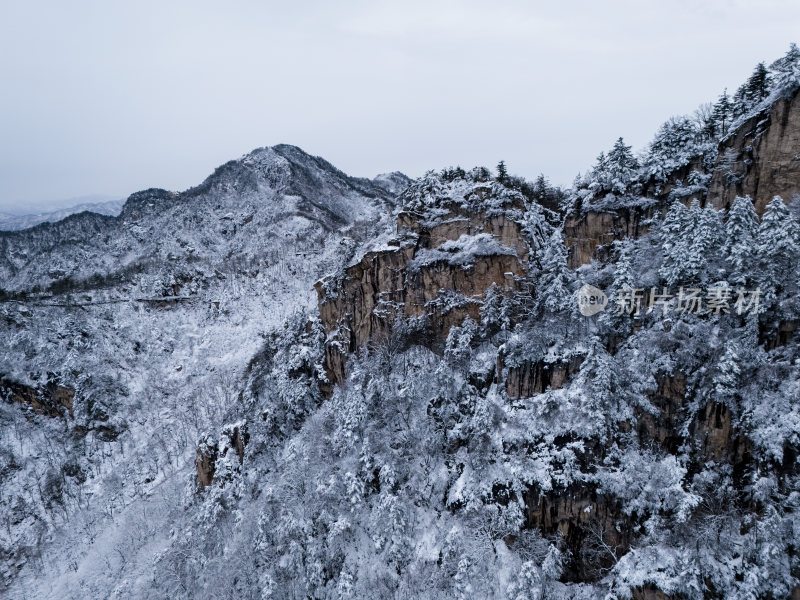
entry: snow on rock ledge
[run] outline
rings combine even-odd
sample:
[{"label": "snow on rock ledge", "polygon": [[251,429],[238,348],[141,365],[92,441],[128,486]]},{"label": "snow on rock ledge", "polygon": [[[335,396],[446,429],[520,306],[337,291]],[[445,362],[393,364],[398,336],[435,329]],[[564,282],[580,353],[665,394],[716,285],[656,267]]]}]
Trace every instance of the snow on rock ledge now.
[{"label": "snow on rock ledge", "polygon": [[523,196],[495,182],[462,180],[447,183],[431,173],[411,186],[402,196],[403,206],[397,217],[398,241],[392,246],[366,253],[359,262],[348,267],[339,282],[322,281],[317,284],[320,314],[327,338],[325,365],[330,385],[342,382],[346,376],[345,365],[347,355],[375,340],[389,336],[395,323],[401,318],[415,326],[423,343],[436,346],[443,342],[452,326],[461,324],[466,317],[479,319],[479,311],[486,291],[494,285],[503,291],[519,290],[532,251],[523,234],[522,217],[525,206]]}]

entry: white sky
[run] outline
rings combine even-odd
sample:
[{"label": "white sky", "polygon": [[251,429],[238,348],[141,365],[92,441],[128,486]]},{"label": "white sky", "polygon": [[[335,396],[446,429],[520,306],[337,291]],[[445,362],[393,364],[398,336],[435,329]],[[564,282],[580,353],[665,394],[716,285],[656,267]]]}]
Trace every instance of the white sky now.
[{"label": "white sky", "polygon": [[73,198],[96,194],[121,197],[150,186],[181,190],[201,182],[216,166],[260,146],[289,143],[324,157],[349,174],[367,176],[398,169],[412,176],[450,165],[493,165],[505,158],[511,172],[533,178],[541,171],[557,183],[568,184],[620,135],[640,149],[668,116],[689,112],[743,81],[758,61],[777,59],[800,34],[800,2],[769,0],[527,2],[515,1],[283,2],[179,0],[150,2],[0,0],[0,211],[30,211],[69,204]]}]

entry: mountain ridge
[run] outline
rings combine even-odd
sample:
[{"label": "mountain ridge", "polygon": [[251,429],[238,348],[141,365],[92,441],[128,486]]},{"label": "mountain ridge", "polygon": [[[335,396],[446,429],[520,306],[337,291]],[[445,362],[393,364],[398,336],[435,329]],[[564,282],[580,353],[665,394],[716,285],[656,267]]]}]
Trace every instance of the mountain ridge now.
[{"label": "mountain ridge", "polygon": [[[133,261],[169,253],[157,248],[168,244],[162,234],[171,230],[171,236],[180,237],[178,222],[191,223],[200,219],[209,230],[218,229],[217,245],[226,245],[223,238],[237,236],[240,229],[253,229],[252,219],[265,218],[271,227],[275,227],[274,219],[314,221],[326,231],[330,232],[364,216],[394,196],[384,185],[349,177],[322,159],[308,155],[298,148],[284,145],[278,149],[262,148],[222,165],[199,185],[179,193],[153,188],[131,194],[117,217],[101,217],[92,213],[80,213],[54,224],[45,223],[28,230],[0,233],[0,273],[10,289],[37,286],[46,287],[53,278],[40,269],[31,275],[35,281],[26,280],[25,272],[47,262],[60,262],[55,258],[46,258],[63,242],[71,244],[75,255],[68,265],[59,266],[57,279],[68,277],[85,279],[96,274],[108,277],[115,267],[108,258],[124,261],[115,268],[129,267]],[[144,222],[151,222],[166,230],[156,233],[162,242],[137,229]],[[228,219],[230,210],[239,211],[238,222],[226,227],[211,223],[210,216],[214,213],[220,222]],[[172,255],[187,255],[185,249],[191,243],[187,240],[173,246]],[[230,240],[235,246],[250,245],[247,241]],[[309,164],[320,168],[315,176],[308,169]],[[406,176],[398,175],[396,179],[402,183]],[[164,219],[173,212],[172,222]],[[256,252],[254,247],[244,254]]]},{"label": "mountain ridge", "polygon": [[8,214],[0,213],[0,231],[15,231],[29,229],[43,222],[56,222],[77,213],[88,212],[110,216],[118,216],[124,202],[123,200],[108,200],[99,202],[85,202],[64,208],[29,214]]}]

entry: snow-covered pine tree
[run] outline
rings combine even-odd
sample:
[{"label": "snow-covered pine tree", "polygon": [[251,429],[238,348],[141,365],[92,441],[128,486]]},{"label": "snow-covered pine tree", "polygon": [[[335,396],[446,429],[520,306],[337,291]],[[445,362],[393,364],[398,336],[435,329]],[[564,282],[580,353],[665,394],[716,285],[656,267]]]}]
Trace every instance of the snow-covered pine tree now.
[{"label": "snow-covered pine tree", "polygon": [[469,317],[464,320],[461,326],[455,326],[451,328],[445,343],[445,356],[451,364],[461,367],[466,365],[472,353],[471,344],[478,331],[478,325]]},{"label": "snow-covered pine tree", "polygon": [[635,287],[633,268],[633,259],[635,248],[635,242],[630,238],[625,238],[614,243],[617,248],[617,261],[615,265],[613,286],[615,289],[630,288]]},{"label": "snow-covered pine tree", "polygon": [[585,384],[592,406],[602,413],[608,411],[614,399],[618,377],[616,371],[613,357],[608,353],[599,339],[594,337],[591,343],[589,352],[581,367],[581,381]]},{"label": "snow-covered pine tree", "polygon": [[522,231],[527,242],[535,254],[545,245],[553,230],[553,226],[548,223],[543,210],[539,204],[531,203],[523,214],[522,221]]},{"label": "snow-covered pine tree", "polygon": [[689,252],[687,236],[687,232],[691,223],[689,212],[684,204],[679,201],[674,201],[670,207],[660,228],[662,246],[663,260],[660,269],[660,275],[670,287],[683,279],[685,275]]},{"label": "snow-covered pine tree", "polygon": [[632,152],[631,146],[626,145],[622,137],[619,137],[615,143],[607,158],[606,170],[609,184],[612,192],[619,194],[624,194],[628,192],[629,187],[638,177],[639,162]]},{"label": "snow-covered pine tree", "polygon": [[607,159],[604,151],[601,151],[596,160],[595,166],[593,167],[593,171],[597,173],[601,173],[605,172],[606,167],[607,163]]},{"label": "snow-covered pine tree", "polygon": [[[545,585],[548,581],[558,581],[562,574],[563,570],[563,557],[561,552],[556,546],[551,544],[549,548],[541,567]],[[543,595],[546,595],[547,591],[546,587],[543,585]]]},{"label": "snow-covered pine tree", "polygon": [[[610,203],[606,208],[613,208],[621,200],[626,204],[625,200],[638,193],[640,166],[630,147],[624,143],[623,138],[619,137],[612,148],[607,154],[601,152],[594,166],[587,176],[581,181],[576,180],[575,191],[580,199],[593,204]],[[576,198],[572,205],[578,203]]]},{"label": "snow-covered pine tree", "polygon": [[769,67],[773,80],[773,87],[776,89],[782,89],[790,85],[797,85],[798,79],[800,79],[800,48],[794,43],[792,43],[786,55],[772,63]]},{"label": "snow-covered pine tree", "polygon": [[715,104],[713,110],[712,115],[715,125],[715,130],[719,138],[726,137],[732,118],[733,107],[730,98],[727,93],[726,88],[723,93]]},{"label": "snow-covered pine tree", "polygon": [[756,240],[758,232],[759,222],[752,200],[749,196],[743,197],[736,196],[731,206],[725,228],[726,259],[730,269],[729,282],[744,286],[753,275],[754,263],[756,252]]},{"label": "snow-covered pine tree", "polygon": [[765,309],[774,302],[777,294],[797,284],[798,261],[800,261],[800,227],[792,217],[781,197],[775,196],[766,208],[758,231],[756,247],[759,281],[761,287],[762,305]]},{"label": "snow-covered pine tree", "polygon": [[480,308],[481,324],[485,331],[489,331],[500,326],[501,318],[501,307],[503,295],[499,287],[493,283],[486,292],[484,296],[484,301]]},{"label": "snow-covered pine tree", "polygon": [[745,83],[740,86],[734,96],[732,102],[732,115],[734,119],[746,114],[761,102],[769,95],[771,88],[771,77],[763,62],[757,65],[754,71]]},{"label": "snow-covered pine tree", "polygon": [[533,561],[524,561],[515,578],[506,590],[509,600],[542,600],[541,588],[542,586],[542,576],[540,570]]},{"label": "snow-covered pine tree", "polygon": [[700,141],[701,133],[698,123],[687,117],[674,117],[662,124],[649,146],[647,155],[644,161],[644,165],[647,175],[658,181],[666,181],[667,176],[678,167],[688,164],[690,160],[702,152]]},{"label": "snow-covered pine tree", "polygon": [[691,277],[696,278],[700,281],[705,281],[709,265],[715,260],[722,244],[723,234],[723,227],[719,212],[709,205],[704,209],[700,209],[698,201],[694,200],[690,208],[690,218],[693,225],[691,236],[688,266],[688,270]]},{"label": "snow-covered pine tree", "polygon": [[585,185],[596,195],[607,187],[607,167],[608,163],[607,158],[604,152],[601,152],[597,158],[595,164],[585,178],[581,183],[576,182],[577,186]]},{"label": "snow-covered pine tree", "polygon": [[740,364],[741,360],[739,354],[732,344],[727,346],[726,350],[722,357],[718,361],[712,383],[712,387],[715,401],[726,405],[731,409],[736,409],[735,403],[741,384],[741,368]]},{"label": "snow-covered pine tree", "polygon": [[750,106],[746,96],[746,89],[744,84],[739,87],[731,99],[731,113],[732,119],[736,119],[745,114],[749,110]]},{"label": "snow-covered pine tree", "polygon": [[591,184],[591,179],[593,171],[590,170],[585,177],[579,172],[573,180],[572,187],[569,191],[560,198],[558,205],[558,210],[564,214],[570,214],[575,211],[583,208],[583,199],[590,195],[589,189]]},{"label": "snow-covered pine tree", "polygon": [[560,228],[552,233],[545,246],[541,262],[541,270],[537,287],[539,306],[550,312],[559,312],[567,310],[574,306],[572,288],[571,290],[572,273],[567,267],[567,251]]},{"label": "snow-covered pine tree", "polygon": [[[610,334],[616,338],[625,338],[633,331],[633,321],[631,317],[633,313],[641,312],[643,306],[635,307],[637,301],[633,296],[636,285],[633,268],[633,257],[635,249],[635,242],[629,238],[614,242],[616,257],[614,268],[614,279],[608,292],[609,300],[609,307],[600,315],[599,322],[603,328],[608,328]],[[643,305],[643,299],[639,298],[638,302]],[[624,298],[625,304],[622,304]]]},{"label": "snow-covered pine tree", "polygon": [[549,182],[544,174],[540,174],[534,182],[533,187],[533,193],[534,197],[537,201],[541,203],[546,201],[549,191],[551,187]]},{"label": "snow-covered pine tree", "polygon": [[502,159],[497,166],[497,175],[496,180],[501,183],[506,183],[509,178],[505,163]]},{"label": "snow-covered pine tree", "polygon": [[748,100],[754,104],[756,104],[764,100],[770,94],[771,77],[764,63],[760,62],[756,67],[753,73],[748,80],[745,85]]}]

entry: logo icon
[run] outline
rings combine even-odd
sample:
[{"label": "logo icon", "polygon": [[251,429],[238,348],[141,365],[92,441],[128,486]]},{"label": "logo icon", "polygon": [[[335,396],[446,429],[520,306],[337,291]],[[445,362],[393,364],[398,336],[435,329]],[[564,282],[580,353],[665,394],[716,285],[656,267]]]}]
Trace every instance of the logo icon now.
[{"label": "logo icon", "polygon": [[604,311],[608,303],[608,299],[605,293],[598,288],[589,284],[584,284],[578,291],[578,307],[581,314],[585,316],[593,316],[600,312]]}]

